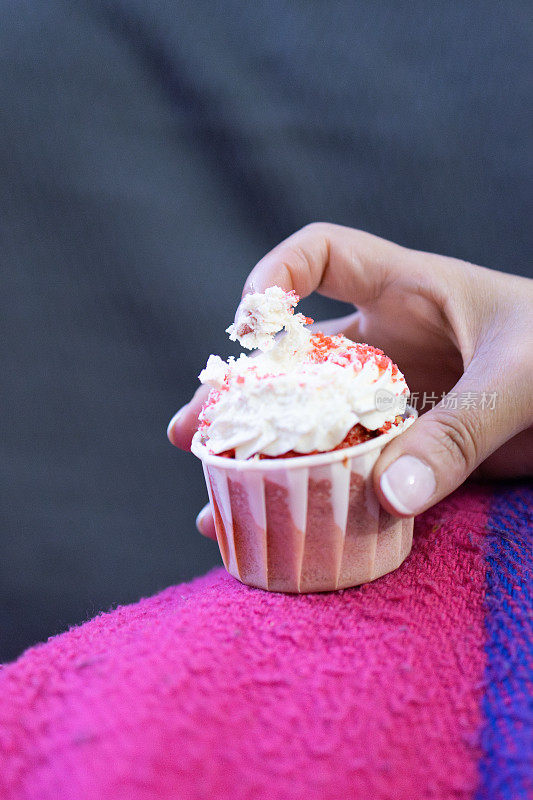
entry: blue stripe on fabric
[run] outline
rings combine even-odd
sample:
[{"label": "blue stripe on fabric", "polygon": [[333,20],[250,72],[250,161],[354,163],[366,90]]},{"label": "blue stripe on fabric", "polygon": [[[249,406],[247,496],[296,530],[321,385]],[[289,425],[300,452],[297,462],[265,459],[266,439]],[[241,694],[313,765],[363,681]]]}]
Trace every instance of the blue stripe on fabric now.
[{"label": "blue stripe on fabric", "polygon": [[486,631],[487,635],[486,650],[485,693],[482,705],[484,720],[481,736],[483,754],[480,764],[480,783],[475,800],[530,800],[533,796],[533,584],[533,491],[525,488],[504,491],[497,495],[491,507],[487,527]]}]

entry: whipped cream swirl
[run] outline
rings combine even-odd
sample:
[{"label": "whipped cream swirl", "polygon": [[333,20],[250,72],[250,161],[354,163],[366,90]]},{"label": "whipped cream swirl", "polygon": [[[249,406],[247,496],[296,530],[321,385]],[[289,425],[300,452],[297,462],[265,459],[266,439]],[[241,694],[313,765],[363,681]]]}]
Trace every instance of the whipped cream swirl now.
[{"label": "whipped cream swirl", "polygon": [[341,335],[331,337],[311,332],[306,326],[311,320],[293,311],[299,299],[295,292],[285,292],[278,287],[271,287],[263,293],[249,294],[241,302],[235,323],[227,329],[231,339],[239,341],[243,347],[260,350],[256,355],[231,357],[226,362],[212,354],[199,378],[212,389],[200,415],[200,428],[196,435],[215,454],[234,449],[237,460],[260,455],[277,456],[292,450],[299,453],[331,450],[341,442],[352,427],[359,423],[369,430],[378,430],[404,411],[409,391],[403,375],[388,357],[369,345],[355,343]]}]

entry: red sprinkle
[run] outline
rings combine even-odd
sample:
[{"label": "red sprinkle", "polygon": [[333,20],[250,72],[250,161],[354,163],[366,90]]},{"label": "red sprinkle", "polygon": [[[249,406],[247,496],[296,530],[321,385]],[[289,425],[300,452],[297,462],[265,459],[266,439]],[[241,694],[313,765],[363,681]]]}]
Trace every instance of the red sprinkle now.
[{"label": "red sprinkle", "polygon": [[287,297],[290,298],[290,305],[293,307],[297,305],[300,299],[300,295],[296,294],[295,290],[290,290],[286,292]]},{"label": "red sprinkle", "polygon": [[398,368],[384,352],[368,344],[347,342],[339,351],[339,336],[334,337],[318,332],[312,334],[311,339],[312,348],[309,357],[310,361],[314,363],[323,363],[333,353],[332,361],[335,362],[337,356],[342,359],[346,359],[352,362],[359,362],[362,366],[370,360],[374,361],[382,373],[390,366],[392,378],[396,377],[398,373]]},{"label": "red sprinkle", "polygon": [[219,401],[222,392],[227,391],[229,387],[226,376],[224,383],[219,389],[212,388],[201,410],[198,418],[199,422],[198,429],[203,430],[210,425],[210,421],[207,420],[205,415],[208,409]]}]

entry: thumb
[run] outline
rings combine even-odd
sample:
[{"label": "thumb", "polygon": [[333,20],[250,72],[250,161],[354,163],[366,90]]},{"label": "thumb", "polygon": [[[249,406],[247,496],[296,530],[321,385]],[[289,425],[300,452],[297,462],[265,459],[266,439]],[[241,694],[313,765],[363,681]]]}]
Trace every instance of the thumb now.
[{"label": "thumb", "polygon": [[506,441],[527,426],[527,413],[515,401],[520,395],[508,375],[504,384],[501,380],[487,381],[486,373],[482,384],[477,378],[484,370],[473,363],[454,388],[432,409],[419,418],[407,431],[396,438],[386,447],[375,465],[373,478],[375,490],[384,509],[397,516],[413,516],[425,510],[457,488],[479,464]]}]

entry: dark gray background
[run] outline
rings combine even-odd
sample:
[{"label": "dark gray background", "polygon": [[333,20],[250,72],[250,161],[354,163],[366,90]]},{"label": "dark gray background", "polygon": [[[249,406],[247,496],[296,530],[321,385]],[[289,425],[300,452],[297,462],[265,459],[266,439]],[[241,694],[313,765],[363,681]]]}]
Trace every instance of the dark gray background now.
[{"label": "dark gray background", "polygon": [[[209,352],[230,353],[223,329],[231,321],[245,276],[256,260],[279,240],[311,220],[329,220],[366,229],[409,246],[448,254],[525,275],[532,244],[527,213],[530,4],[525,2],[290,2],[119,0],[60,0],[3,2],[0,32],[0,218],[2,403],[0,563],[0,660],[14,658],[23,648],[115,604],[127,602],[203,572],[218,561],[216,546],[195,533],[193,519],[206,497],[199,463],[168,445],[164,432],[171,414],[188,399]],[[304,309],[319,317],[336,309],[318,298]]]}]

